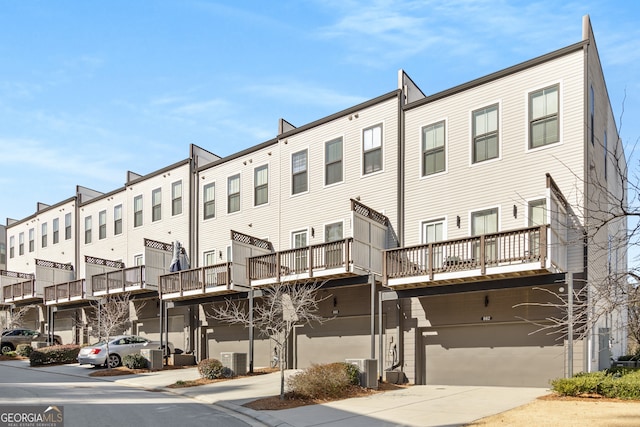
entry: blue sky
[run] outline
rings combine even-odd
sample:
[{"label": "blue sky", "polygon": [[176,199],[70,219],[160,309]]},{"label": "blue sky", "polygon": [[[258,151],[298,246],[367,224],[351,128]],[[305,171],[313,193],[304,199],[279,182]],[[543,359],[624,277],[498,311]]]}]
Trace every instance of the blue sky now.
[{"label": "blue sky", "polygon": [[[625,106],[620,137],[631,147],[640,136],[640,2],[632,1],[506,1],[495,0],[419,1],[355,1],[351,0],[261,1],[156,0],[152,1],[6,1],[0,2],[0,223],[33,215],[37,202],[53,204],[73,196],[76,184],[104,192],[123,186],[128,169],[143,175],[188,157],[190,142],[223,157],[276,136],[279,117],[299,126],[396,89],[398,69],[404,69],[426,94],[431,94],[580,41],[582,16],[590,13],[615,115],[619,118]],[[630,161],[631,170],[637,170],[637,160]]]}]

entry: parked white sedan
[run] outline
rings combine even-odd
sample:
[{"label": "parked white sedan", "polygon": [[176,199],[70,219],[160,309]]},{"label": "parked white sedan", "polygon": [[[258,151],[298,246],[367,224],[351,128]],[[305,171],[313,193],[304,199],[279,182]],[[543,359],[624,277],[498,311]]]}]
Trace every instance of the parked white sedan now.
[{"label": "parked white sedan", "polygon": [[[106,366],[113,368],[121,365],[123,359],[126,355],[139,353],[143,349],[161,349],[161,344],[157,341],[152,341],[143,337],[132,335],[121,335],[110,338],[108,342],[108,355],[107,352],[107,341],[104,340],[90,346],[81,348],[77,359],[80,364],[90,364],[96,366]],[[172,351],[172,346],[169,342],[169,350]]]}]

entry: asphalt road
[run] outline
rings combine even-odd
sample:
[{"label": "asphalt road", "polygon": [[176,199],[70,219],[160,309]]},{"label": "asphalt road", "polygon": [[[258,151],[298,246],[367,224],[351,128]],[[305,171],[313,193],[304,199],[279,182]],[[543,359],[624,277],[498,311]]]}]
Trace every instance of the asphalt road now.
[{"label": "asphalt road", "polygon": [[124,386],[95,378],[50,372],[44,369],[20,367],[15,364],[0,364],[0,406],[11,405],[55,405],[64,407],[64,427],[102,427],[122,426],[143,427],[172,426],[219,426],[232,427],[250,425],[210,405],[195,402],[189,398]]}]

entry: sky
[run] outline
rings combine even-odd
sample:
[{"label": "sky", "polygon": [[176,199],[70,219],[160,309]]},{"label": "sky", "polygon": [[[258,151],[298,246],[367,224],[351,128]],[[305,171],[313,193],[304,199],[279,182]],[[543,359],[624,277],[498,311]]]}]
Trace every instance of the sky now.
[{"label": "sky", "polygon": [[[229,1],[188,0],[115,0],[96,2],[61,0],[2,0],[0,6],[0,225],[8,218],[21,219],[35,213],[38,202],[52,205],[74,196],[76,184],[105,193],[124,186],[127,170],[145,175],[188,157],[191,142],[223,157],[276,137],[280,117],[298,127],[396,89],[398,69],[403,69],[427,96],[581,41],[583,15],[590,15],[611,101],[628,157],[640,136],[640,1],[545,1],[457,0],[453,1],[329,0]],[[630,158],[630,176],[638,169],[638,159]]]}]

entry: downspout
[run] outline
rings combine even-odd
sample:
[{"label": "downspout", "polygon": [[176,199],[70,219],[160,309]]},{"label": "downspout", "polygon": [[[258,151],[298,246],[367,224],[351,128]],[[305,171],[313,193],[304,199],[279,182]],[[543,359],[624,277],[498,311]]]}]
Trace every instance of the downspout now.
[{"label": "downspout", "polygon": [[401,247],[404,245],[404,224],[405,220],[404,215],[405,198],[404,191],[404,175],[405,153],[404,147],[405,143],[405,134],[404,113],[403,108],[405,104],[406,94],[406,89],[400,80],[399,82],[400,90],[398,94],[398,143],[397,188],[397,213],[398,229],[397,233],[398,241],[398,246]]}]

